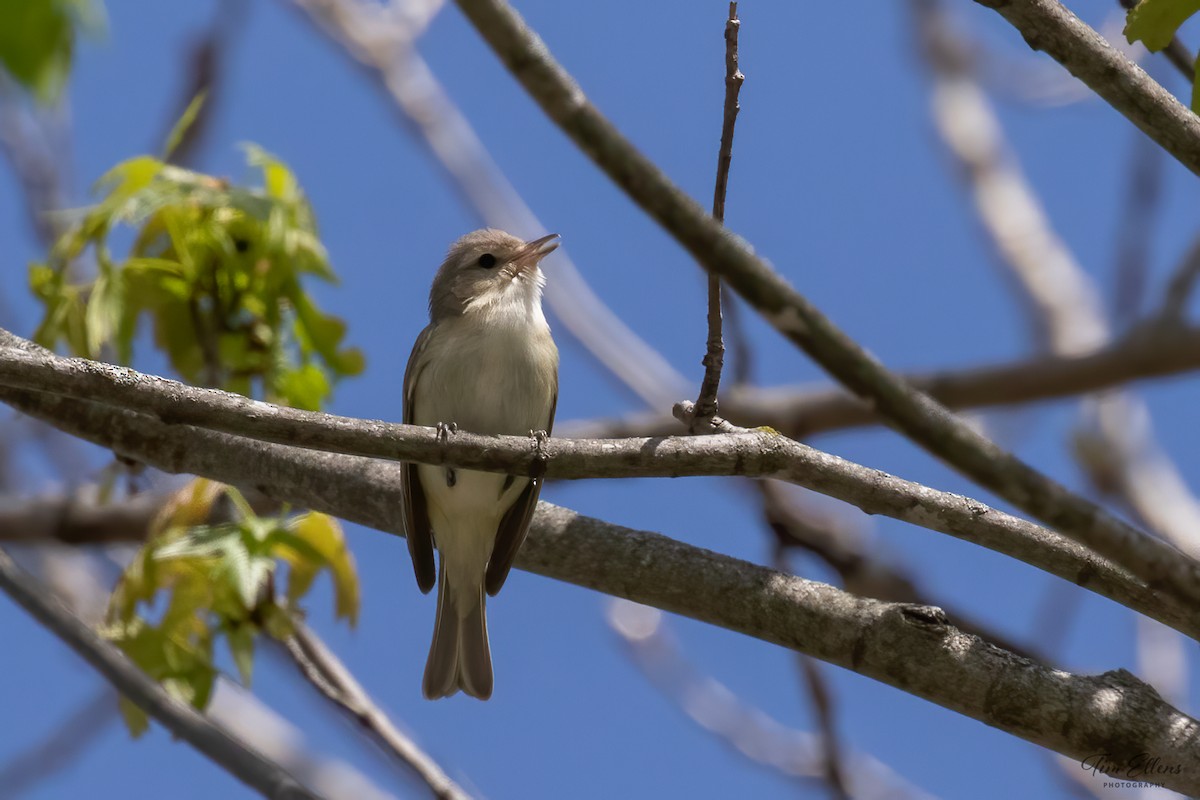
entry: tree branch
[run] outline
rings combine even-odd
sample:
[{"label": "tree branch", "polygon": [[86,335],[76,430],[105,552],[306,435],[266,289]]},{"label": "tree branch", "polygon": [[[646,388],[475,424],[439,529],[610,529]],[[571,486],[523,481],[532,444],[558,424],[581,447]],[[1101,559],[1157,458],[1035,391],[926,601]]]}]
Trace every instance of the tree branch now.
[{"label": "tree branch", "polygon": [[[787,778],[801,780],[804,787],[825,776],[826,745],[819,736],[806,731],[789,729],[761,709],[749,706],[728,688],[709,675],[700,674],[686,659],[659,610],[616,599],[609,604],[608,617],[609,627],[619,637],[636,666],[656,688],[694,722],[723,741],[736,753]],[[868,754],[853,753],[849,755],[849,795],[857,800],[932,800],[929,795],[911,784],[889,767]]]},{"label": "tree branch", "polygon": [[460,7],[510,71],[551,118],[652,217],[686,247],[702,266],[726,279],[766,320],[852,391],[871,402],[883,417],[920,445],[977,482],[1066,535],[1125,568],[1150,585],[1162,586],[1191,602],[1200,601],[1200,565],[1180,558],[1174,549],[1160,550],[1150,537],[1017,459],[891,372],[827,318],[743,242],[719,225],[635,148],[587,100],[579,86],[552,57],[543,42],[503,0],[457,0]]},{"label": "tree branch", "polygon": [[[1050,670],[955,630],[937,608],[858,599],[837,589],[686,545],[656,534],[625,529],[542,503],[516,563],[519,568],[697,619],[841,665],[1077,759],[1100,752],[1111,753],[1114,770],[1141,751],[1152,752],[1183,769],[1166,784],[1181,791],[1200,791],[1200,726],[1167,705],[1152,690],[1124,671],[1091,677]],[[164,423],[137,414],[72,399],[3,390],[3,400],[56,421],[76,433],[160,469],[204,475],[230,484],[255,486],[272,497],[390,532],[401,530],[400,465],[386,461],[311,451]],[[688,437],[688,441],[705,442],[719,437]],[[1078,575],[1086,583],[1096,578],[1093,573]]]},{"label": "tree branch", "polygon": [[[723,224],[727,186],[732,157],[733,136],[739,107],[738,100],[744,77],[739,68],[738,37],[740,22],[737,16],[737,2],[730,2],[728,19],[725,28],[725,93],[723,109],[723,119],[713,200],[713,218]],[[710,426],[718,412],[718,395],[725,351],[722,335],[721,280],[715,273],[709,273],[707,280],[707,313],[708,335],[703,363],[705,372],[693,413],[687,421],[690,432],[696,433]]]},{"label": "tree branch", "polygon": [[1144,71],[1114,48],[1097,32],[1079,19],[1057,0],[975,0],[981,5],[995,10],[1018,30],[1032,49],[1045,51],[1191,171],[1200,175],[1200,119]]},{"label": "tree branch", "polygon": [[0,550],[0,589],[76,652],[137,706],[235,777],[267,797],[288,800],[319,797],[298,783],[291,775],[247,745],[234,739],[194,709],[172,698],[157,684],[43,589],[32,577],[18,567],[7,554]]},{"label": "tree branch", "polygon": [[[1134,328],[1110,345],[1079,356],[1041,355],[1004,364],[903,375],[904,379],[950,409],[984,408],[1063,398],[1114,387],[1135,380],[1172,376],[1200,368],[1200,329],[1151,322]],[[868,404],[837,387],[783,386],[763,389],[735,388],[720,399],[724,418],[740,426],[767,425],[793,438],[807,438],[819,434],[885,422]],[[679,429],[674,417],[645,413],[612,420],[562,422],[555,429],[563,435],[587,438],[669,435]]]},{"label": "tree branch", "polygon": [[302,622],[295,626],[295,634],[284,643],[284,647],[307,681],[354,720],[385,753],[396,758],[423,781],[435,797],[444,800],[469,800],[470,796],[449,777],[440,766],[409,737],[402,733],[373,701],[353,675],[329,648]]},{"label": "tree branch", "polygon": [[[481,436],[460,431],[445,442],[434,429],[361,420],[276,406],[210,389],[197,388],[98,362],[57,357],[11,334],[0,333],[0,348],[0,383],[81,398],[0,389],[0,400],[63,430],[169,472],[203,474],[226,482],[258,486],[257,469],[271,469],[259,456],[261,440],[340,453],[521,474],[544,468],[548,477],[564,479],[701,475],[777,478],[854,504],[868,513],[883,514],[971,541],[1018,559],[1108,597],[1200,640],[1200,631],[1184,608],[1082,547],[1035,524],[1007,515],[969,498],[935,490],[835,457],[766,430],[660,439],[586,440],[549,439],[541,450],[550,460],[544,465],[526,437]],[[237,435],[241,461],[230,465],[228,452],[216,447],[212,457],[198,461],[192,451],[200,441],[229,441],[231,437],[187,427],[183,422]],[[217,476],[233,467],[239,478]],[[1177,553],[1155,539],[1147,544]]]}]

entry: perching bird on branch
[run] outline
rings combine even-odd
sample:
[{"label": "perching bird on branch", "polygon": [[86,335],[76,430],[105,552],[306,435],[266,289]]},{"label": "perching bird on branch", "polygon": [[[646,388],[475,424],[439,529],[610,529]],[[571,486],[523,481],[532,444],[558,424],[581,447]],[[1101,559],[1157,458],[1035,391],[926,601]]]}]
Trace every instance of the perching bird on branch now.
[{"label": "perching bird on branch", "polygon": [[[556,234],[526,242],[500,230],[488,229],[473,232],[454,242],[433,281],[430,294],[430,322],[416,341],[404,376],[404,423],[438,427],[443,436],[459,429],[481,434],[536,435],[539,443],[552,428],[557,398],[558,353],[541,307],[543,276],[538,263],[558,246]],[[437,617],[422,688],[429,699],[451,696],[459,690],[485,700],[492,694],[493,676],[485,614],[485,593],[495,595],[501,588],[524,539],[541,490],[541,479],[419,464],[406,464],[403,471],[406,533],[418,584],[425,593],[435,585],[434,545],[439,552]]]}]

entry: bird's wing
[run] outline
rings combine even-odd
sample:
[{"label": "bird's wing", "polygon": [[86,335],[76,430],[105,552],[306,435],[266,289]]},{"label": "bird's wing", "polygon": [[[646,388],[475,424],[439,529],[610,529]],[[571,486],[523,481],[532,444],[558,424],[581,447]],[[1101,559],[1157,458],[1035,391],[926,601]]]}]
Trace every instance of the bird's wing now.
[{"label": "bird's wing", "polygon": [[[532,479],[501,520],[491,556],[486,569],[485,586],[489,595],[495,596],[504,584],[517,554],[526,536],[528,528],[535,511],[543,480],[539,477]],[[551,398],[549,419],[546,426],[546,434],[550,433],[553,426],[558,394],[557,377],[556,375]]]},{"label": "bird's wing", "polygon": [[[435,585],[437,576],[434,554],[434,544],[426,497],[418,475],[417,463],[405,462],[401,474],[404,522],[408,545],[418,587],[424,593],[428,593]],[[424,366],[422,355],[428,342],[432,329],[432,325],[423,330],[414,345],[405,373],[403,387],[403,423],[413,424],[414,406],[414,392]]]}]

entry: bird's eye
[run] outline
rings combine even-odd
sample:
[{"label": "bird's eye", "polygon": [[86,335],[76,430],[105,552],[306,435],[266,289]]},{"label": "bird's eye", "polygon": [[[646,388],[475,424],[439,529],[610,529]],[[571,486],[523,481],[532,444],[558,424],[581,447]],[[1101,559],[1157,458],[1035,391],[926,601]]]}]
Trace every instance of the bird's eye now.
[{"label": "bird's eye", "polygon": [[479,266],[488,269],[492,268],[496,265],[497,261],[496,257],[490,253],[484,253],[478,260]]}]

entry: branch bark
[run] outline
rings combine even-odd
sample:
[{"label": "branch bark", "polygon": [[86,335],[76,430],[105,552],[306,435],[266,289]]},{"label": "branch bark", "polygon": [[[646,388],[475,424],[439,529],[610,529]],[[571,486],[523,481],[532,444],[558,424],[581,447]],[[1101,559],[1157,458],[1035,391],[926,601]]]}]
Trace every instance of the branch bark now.
[{"label": "branch bark", "polygon": [[[873,514],[882,514],[968,540],[1026,562],[1103,595],[1199,639],[1200,630],[1186,609],[1095,554],[1048,530],[965,497],[932,489],[826,454],[767,430],[662,439],[588,440],[549,439],[541,450],[550,460],[544,465],[526,437],[481,436],[460,431],[445,442],[434,429],[354,419],[275,406],[215,390],[197,388],[102,363],[57,357],[11,334],[0,333],[0,362],[0,385],[15,385],[47,394],[0,388],[0,400],[73,434],[169,472],[201,474],[231,483],[258,487],[258,470],[273,468],[259,456],[264,441],[357,456],[368,456],[520,474],[543,468],[547,477],[564,479],[701,475],[776,478],[840,499]],[[211,456],[197,461],[194,449],[203,441],[214,443]],[[242,455],[231,463],[233,443]],[[1152,539],[1150,544],[1175,552],[1167,545]],[[221,477],[233,468],[236,478]]]},{"label": "branch bark", "polygon": [[[939,609],[856,598],[837,589],[686,545],[656,534],[625,529],[542,502],[516,564],[520,568],[686,616],[777,644],[859,672],[1074,758],[1109,752],[1114,770],[1141,751],[1153,752],[1182,770],[1166,784],[1181,791],[1200,791],[1200,725],[1163,702],[1154,691],[1123,670],[1099,676],[1076,676],[1041,666],[953,629]],[[137,414],[72,399],[4,390],[4,400],[53,419],[84,436],[162,470],[200,474],[229,483],[253,486],[278,499],[393,533],[401,529],[400,465],[380,460],[311,451],[156,421]],[[705,442],[718,437],[689,437],[689,441]]]},{"label": "branch bark", "polygon": [[1032,49],[1045,51],[1192,172],[1200,175],[1200,119],[1143,70],[1110,45],[1100,34],[1078,18],[1057,0],[975,0],[981,5],[997,12],[1018,30]]}]

